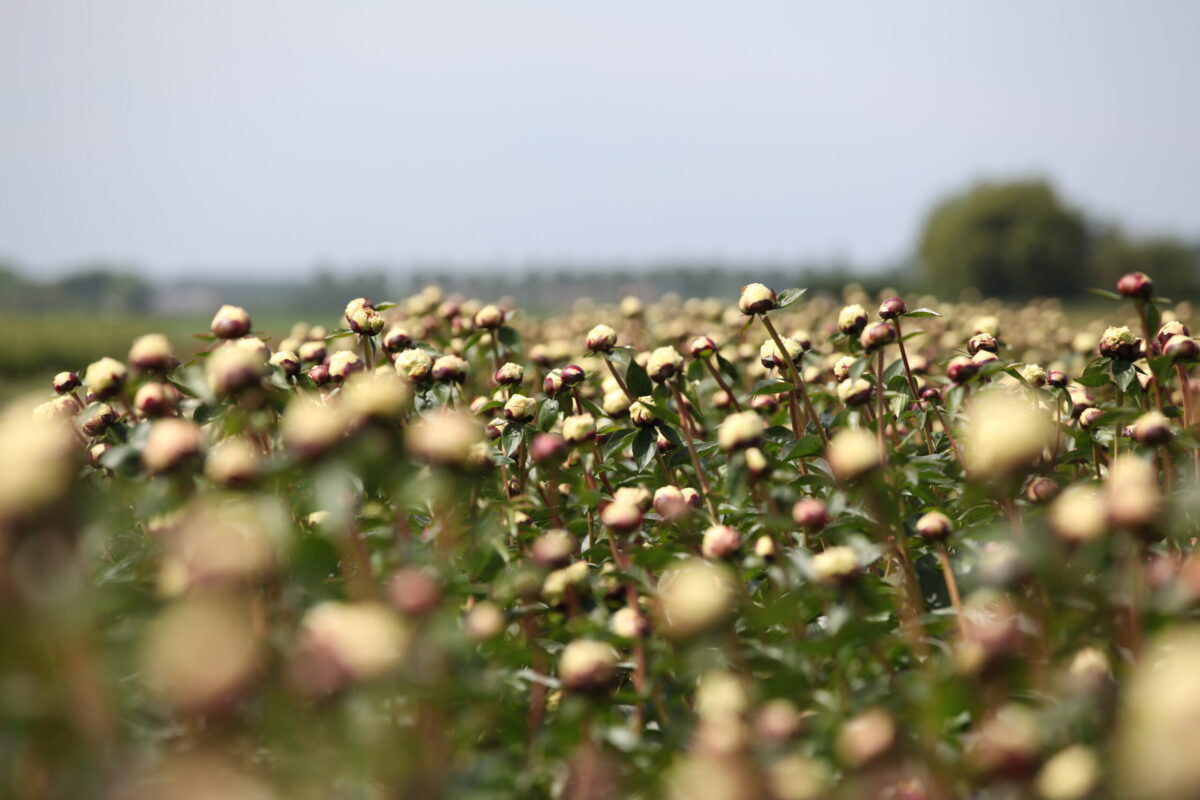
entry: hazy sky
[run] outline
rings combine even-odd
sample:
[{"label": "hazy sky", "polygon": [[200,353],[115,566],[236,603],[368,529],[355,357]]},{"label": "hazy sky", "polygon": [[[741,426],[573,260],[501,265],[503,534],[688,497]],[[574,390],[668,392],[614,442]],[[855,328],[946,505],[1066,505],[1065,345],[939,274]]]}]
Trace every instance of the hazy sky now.
[{"label": "hazy sky", "polygon": [[1200,2],[1009,0],[1002,2],[846,2],[655,0],[426,0],[0,0],[0,254],[46,269],[97,256],[138,261],[166,275],[200,264],[272,268],[316,262],[714,257],[842,257],[873,264],[909,251],[922,215],[937,197],[979,175],[1044,172],[1090,211],[1124,220],[1134,228],[1200,235]]}]

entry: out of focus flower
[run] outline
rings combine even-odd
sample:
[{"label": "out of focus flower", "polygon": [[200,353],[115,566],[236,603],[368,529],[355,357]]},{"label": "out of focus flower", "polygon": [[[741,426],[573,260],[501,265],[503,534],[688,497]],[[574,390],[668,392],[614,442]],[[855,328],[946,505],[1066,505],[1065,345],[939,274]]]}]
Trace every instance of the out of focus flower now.
[{"label": "out of focus flower", "polygon": [[1185,627],[1165,632],[1143,653],[1134,666],[1124,693],[1115,748],[1115,766],[1119,796],[1139,800],[1188,800],[1200,794],[1200,728],[1195,722],[1200,716],[1200,681],[1195,680],[1200,671],[1200,628]]},{"label": "out of focus flower", "polygon": [[609,644],[589,639],[576,639],[566,646],[560,658],[558,674],[565,689],[576,691],[598,691],[609,687],[615,681],[617,665],[617,654]]},{"label": "out of focus flower", "polygon": [[659,597],[662,616],[662,627],[667,635],[679,638],[692,636],[717,624],[729,614],[734,604],[734,595],[731,583],[732,578],[723,568],[692,558],[666,571],[660,582]]},{"label": "out of focus flower", "polygon": [[248,604],[238,599],[221,595],[201,595],[179,601],[170,606],[150,623],[142,646],[141,679],[158,699],[173,710],[189,714],[210,714],[228,707],[250,684],[260,671],[265,657],[264,643],[254,634]]},{"label": "out of focus flower", "polygon": [[376,679],[395,669],[405,654],[412,634],[396,615],[382,604],[324,601],[309,609],[301,621],[291,668],[294,682],[304,691],[311,694],[328,694],[353,683]]},{"label": "out of focus flower", "polygon": [[967,409],[968,419],[963,432],[963,459],[968,472],[973,477],[983,480],[997,480],[1017,474],[1034,463],[1053,440],[1054,432],[1053,422],[1045,409],[1037,405],[1027,396],[997,391],[988,391],[975,396]]},{"label": "out of focus flower", "polygon": [[109,398],[118,394],[124,386],[127,378],[127,370],[124,364],[110,357],[105,357],[89,365],[86,370],[84,378],[88,391],[101,399]]},{"label": "out of focus flower", "polygon": [[478,467],[476,446],[483,441],[482,427],[476,419],[464,412],[443,411],[435,414],[427,415],[409,429],[407,444],[409,451],[418,458],[440,466],[465,469]]},{"label": "out of focus flower", "polygon": [[152,474],[159,474],[176,469],[188,462],[198,458],[203,448],[203,439],[200,429],[193,422],[181,419],[169,418],[153,423],[146,440],[142,453],[142,462],[147,471]]},{"label": "out of focus flower", "polygon": [[881,456],[875,438],[865,430],[855,428],[841,430],[834,436],[827,447],[826,458],[835,475],[842,480],[851,481],[855,480],[881,465]]},{"label": "out of focus flower", "polygon": [[128,358],[129,364],[136,369],[145,372],[167,372],[177,364],[170,342],[164,334],[148,334],[140,337],[132,344]]},{"label": "out of focus flower", "polygon": [[765,431],[765,427],[760,416],[754,412],[750,411],[731,414],[726,417],[718,432],[718,443],[722,450],[730,451],[749,447],[761,442]]}]

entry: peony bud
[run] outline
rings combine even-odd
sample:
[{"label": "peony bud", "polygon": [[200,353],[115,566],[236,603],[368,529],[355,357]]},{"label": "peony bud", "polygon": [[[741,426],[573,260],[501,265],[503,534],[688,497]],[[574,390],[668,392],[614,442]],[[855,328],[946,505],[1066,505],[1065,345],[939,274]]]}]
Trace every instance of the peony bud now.
[{"label": "peony bud", "polygon": [[1148,527],[1156,520],[1161,510],[1162,500],[1154,468],[1151,463],[1132,455],[1123,455],[1114,460],[1105,483],[1108,518],[1112,524],[1136,529]]},{"label": "peony bud", "polygon": [[667,346],[655,349],[651,355],[647,364],[647,374],[654,382],[663,382],[676,375],[683,363],[683,357],[672,347]]},{"label": "peony bud", "polygon": [[411,333],[405,328],[398,326],[394,326],[388,329],[381,340],[381,344],[384,350],[389,353],[396,353],[405,350],[411,346],[413,341]]},{"label": "peony bud", "polygon": [[1099,341],[1098,350],[1101,356],[1133,361],[1140,357],[1142,341],[1132,333],[1127,326],[1114,326],[1106,329]]},{"label": "peony bud", "polygon": [[190,421],[173,418],[169,418],[153,423],[146,440],[142,455],[142,462],[147,471],[152,474],[160,474],[179,468],[185,463],[198,457],[201,453],[203,441],[199,427]]},{"label": "peony bud", "polygon": [[1073,544],[1080,544],[1098,539],[1106,532],[1108,525],[1103,502],[1095,486],[1086,484],[1075,484],[1066,488],[1050,506],[1047,516],[1047,520],[1052,531],[1066,542]]},{"label": "peony bud", "polygon": [[848,407],[860,406],[869,402],[874,394],[874,386],[864,378],[859,378],[854,380],[847,380],[837,385],[836,393],[839,400]]},{"label": "peony bud", "polygon": [[270,357],[269,362],[272,366],[279,367],[284,374],[289,377],[293,377],[299,374],[301,363],[296,354],[288,350],[282,350],[275,353]]},{"label": "peony bud", "polygon": [[1121,296],[1129,298],[1148,299],[1153,295],[1153,282],[1148,276],[1141,272],[1131,272],[1121,276],[1116,285],[1117,291]]},{"label": "peony bud", "polygon": [[672,638],[686,638],[712,628],[727,617],[735,605],[735,596],[731,577],[726,569],[698,559],[689,559],[667,570],[660,581],[658,609],[662,617],[661,621],[664,632]]},{"label": "peony bud", "polygon": [[1093,427],[1098,419],[1102,416],[1103,412],[1099,408],[1093,407],[1083,408],[1079,415],[1079,425],[1082,430],[1087,430]]},{"label": "peony bud", "polygon": [[707,529],[702,539],[701,552],[704,557],[714,561],[724,560],[733,556],[739,548],[741,543],[741,534],[729,526],[723,525],[714,525]]},{"label": "peony bud", "polygon": [[573,445],[591,441],[596,436],[595,421],[591,414],[581,414],[567,417],[563,422],[563,437],[567,443]]},{"label": "peony bud", "polygon": [[613,635],[625,639],[637,639],[642,637],[649,631],[649,623],[647,619],[638,609],[628,606],[620,608],[614,613],[610,621],[609,628]]},{"label": "peony bud", "polygon": [[473,322],[476,328],[484,330],[495,330],[503,325],[505,317],[504,313],[501,309],[494,305],[487,305],[482,308],[475,314]]},{"label": "peony bud", "polygon": [[949,517],[939,511],[931,511],[919,518],[915,525],[917,535],[927,540],[936,541],[943,541],[953,533],[953,524]]},{"label": "peony bud", "polygon": [[836,744],[838,755],[845,764],[852,768],[860,768],[882,757],[894,746],[897,738],[897,729],[891,716],[884,709],[872,708],[859,714],[847,722],[839,732]]},{"label": "peony bud", "polygon": [[435,381],[447,383],[464,383],[467,377],[469,366],[465,360],[455,354],[448,354],[440,357],[433,361],[430,373]]},{"label": "peony bud", "polygon": [[968,340],[967,347],[968,354],[973,356],[982,351],[993,353],[997,353],[999,349],[999,344],[995,336],[988,333],[977,333]]},{"label": "peony bud", "polygon": [[957,384],[963,384],[976,374],[979,365],[968,358],[959,356],[950,360],[946,368],[946,375],[953,382]]},{"label": "peony bud", "polygon": [[814,555],[811,561],[811,569],[813,578],[817,583],[828,586],[839,586],[850,582],[856,579],[861,569],[861,564],[857,551],[850,547],[844,546],[829,547]]},{"label": "peony bud", "polygon": [[560,372],[563,384],[568,387],[573,387],[583,382],[586,378],[586,371],[580,366],[573,364],[568,364],[562,368]]},{"label": "peony bud", "polygon": [[829,516],[826,504],[815,498],[802,498],[795,503],[792,510],[792,517],[796,524],[808,531],[818,531],[824,528],[829,522]]},{"label": "peony bud", "polygon": [[252,326],[250,315],[242,308],[230,305],[223,305],[214,316],[210,327],[213,334],[219,339],[235,339],[246,335],[250,330]]},{"label": "peony bud", "polygon": [[1036,388],[1040,388],[1045,385],[1047,378],[1047,373],[1042,367],[1036,364],[1026,364],[1021,368],[1020,373],[1023,379],[1032,386]]},{"label": "peony bud", "polygon": [[297,354],[304,363],[323,363],[327,354],[327,349],[324,341],[312,341],[301,344]]},{"label": "peony bud", "polygon": [[866,311],[860,304],[852,304],[842,308],[838,315],[837,324],[838,330],[849,336],[857,336],[865,327],[870,319]]},{"label": "peony bud", "polygon": [[1059,370],[1050,370],[1047,374],[1046,379],[1048,384],[1055,388],[1065,388],[1070,380],[1066,374]]},{"label": "peony bud", "polygon": [[1195,340],[1187,336],[1181,335],[1173,335],[1162,345],[1163,353],[1176,361],[1183,361],[1188,362],[1196,360],[1200,350]]},{"label": "peony bud", "polygon": [[832,373],[835,380],[840,383],[849,379],[852,373],[852,369],[857,362],[856,358],[852,356],[842,356],[833,364]]},{"label": "peony bud", "polygon": [[713,355],[716,351],[716,345],[712,338],[708,336],[698,336],[691,341],[688,346],[688,352],[691,358],[706,358]]},{"label": "peony bud", "polygon": [[[764,367],[784,369],[786,365],[774,340],[768,340],[761,345],[759,353],[761,362]],[[795,363],[803,354],[803,349],[799,344],[790,339],[782,339],[788,359]]]},{"label": "peony bud", "polygon": [[254,482],[261,472],[261,459],[255,447],[245,438],[237,437],[224,440],[211,451],[205,462],[205,473],[208,478],[218,485],[230,487],[246,486]]},{"label": "peony bud", "polygon": [[175,412],[177,400],[177,393],[173,386],[155,381],[151,381],[141,386],[135,395],[133,403],[136,413],[144,418],[169,416]]},{"label": "peony bud", "polygon": [[875,438],[864,429],[842,429],[833,438],[827,447],[826,458],[836,477],[845,481],[853,481],[872,471],[881,465],[881,456]]},{"label": "peony bud", "polygon": [[532,561],[539,566],[552,569],[564,567],[571,562],[572,556],[578,551],[578,543],[567,531],[560,529],[552,529],[538,537],[533,543],[530,549],[530,556]]},{"label": "peony bud", "polygon": [[874,352],[896,341],[896,328],[888,322],[876,322],[863,330],[860,336],[860,346],[869,352]]},{"label": "peony bud", "polygon": [[629,409],[629,414],[631,422],[636,426],[641,427],[647,427],[655,424],[656,418],[655,412],[652,407],[653,397],[645,396],[630,404]]},{"label": "peony bud", "polygon": [[513,394],[504,405],[504,415],[509,421],[522,423],[530,421],[537,409],[537,400],[520,394]]},{"label": "peony bud", "polygon": [[436,609],[441,601],[442,590],[439,581],[425,569],[410,566],[402,568],[391,577],[388,584],[388,593],[392,607],[398,612],[409,617],[419,617],[427,615]]},{"label": "peony bud", "polygon": [[882,319],[889,320],[899,317],[907,313],[908,309],[906,304],[900,297],[889,297],[882,302],[878,310],[879,315]]},{"label": "peony bud", "polygon": [[1156,339],[1160,346],[1164,346],[1168,340],[1174,336],[1178,336],[1191,337],[1190,329],[1185,324],[1178,320],[1170,320],[1163,323],[1156,335]]},{"label": "peony bud", "polygon": [[567,452],[566,444],[563,437],[550,433],[543,433],[534,437],[530,449],[530,455],[535,464],[548,464],[561,462],[566,456]]},{"label": "peony bud", "polygon": [[775,308],[777,299],[776,294],[773,290],[761,283],[752,283],[743,287],[739,301],[739,307],[743,314],[749,315],[765,313]]},{"label": "peony bud", "polygon": [[415,349],[409,349],[400,353],[395,362],[396,373],[414,383],[421,383],[429,377],[434,363],[432,357],[423,350]]},{"label": "peony bud", "polygon": [[65,394],[73,391],[81,385],[80,377],[75,372],[60,372],[55,375],[52,384],[54,391],[59,394]]},{"label": "peony bud", "polygon": [[347,317],[348,326],[354,333],[365,336],[377,336],[382,330],[385,323],[378,311],[370,307],[364,307],[356,310]]},{"label": "peony bud", "polygon": [[631,502],[620,502],[614,501],[605,506],[601,513],[601,522],[608,528],[619,533],[628,533],[638,529],[642,523],[643,517],[641,509],[635,504]]},{"label": "peony bud", "polygon": [[129,363],[136,369],[143,372],[163,373],[171,370],[178,362],[173,353],[169,340],[163,334],[147,334],[135,340],[131,347],[128,359]]},{"label": "peony bud", "polygon": [[732,414],[726,417],[719,430],[718,435],[719,446],[726,452],[753,446],[762,441],[765,430],[761,417],[753,411]]},{"label": "peony bud", "polygon": [[682,492],[678,487],[671,485],[656,488],[653,497],[653,508],[663,519],[671,521],[684,515],[690,510]]},{"label": "peony bud", "polygon": [[1059,484],[1051,478],[1040,476],[1032,479],[1028,485],[1025,493],[1026,497],[1030,502],[1037,503],[1043,503],[1051,501],[1059,494],[1060,490]]},{"label": "peony bud", "polygon": [[1048,412],[1025,396],[1011,395],[997,390],[975,395],[967,409],[969,415],[962,439],[964,464],[969,474],[976,478],[992,480],[1016,474],[1034,463],[1053,440],[1054,427]]},{"label": "peony bud", "polygon": [[478,641],[482,641],[493,638],[501,633],[505,626],[505,619],[503,611],[493,603],[487,601],[477,602],[464,618],[464,628],[469,638]]},{"label": "peony bud", "polygon": [[80,428],[86,436],[95,438],[100,435],[117,420],[118,416],[114,409],[105,402],[94,407],[88,415],[80,424]]},{"label": "peony bud", "polygon": [[586,338],[586,345],[588,350],[601,353],[608,353],[614,348],[617,342],[617,333],[610,327],[603,324],[598,324],[588,334]]},{"label": "peony bud", "polygon": [[89,365],[85,372],[85,380],[88,391],[100,399],[106,399],[119,394],[125,384],[127,377],[127,370],[124,364],[110,357],[105,357]]},{"label": "peony bud", "polygon": [[334,353],[329,358],[328,366],[330,377],[336,381],[344,381],[354,374],[364,371],[366,367],[365,363],[354,351],[343,350]]},{"label": "peony bud", "polygon": [[1157,411],[1150,411],[1140,416],[1131,427],[1131,434],[1133,439],[1140,444],[1150,446],[1156,446],[1164,444],[1170,441],[1172,437],[1170,422],[1163,414]]},{"label": "peony bud", "polygon": [[560,658],[558,673],[563,686],[567,691],[588,692],[601,691],[610,687],[616,679],[618,658],[612,647],[602,642],[586,639],[575,639],[564,649]]}]

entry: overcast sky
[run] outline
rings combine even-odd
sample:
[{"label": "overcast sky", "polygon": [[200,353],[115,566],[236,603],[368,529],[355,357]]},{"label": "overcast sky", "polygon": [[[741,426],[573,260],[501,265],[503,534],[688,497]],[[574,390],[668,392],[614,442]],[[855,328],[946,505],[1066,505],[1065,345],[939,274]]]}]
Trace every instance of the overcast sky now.
[{"label": "overcast sky", "polygon": [[1134,229],[1200,235],[1200,3],[1181,1],[840,2],[657,0],[427,0],[0,0],[0,255],[49,270],[94,257],[135,260],[159,274],[178,274],[197,264],[274,270],[317,262],[457,260],[842,257],[873,265],[909,252],[920,220],[934,199],[978,176],[1041,172],[1090,211],[1126,221]]}]

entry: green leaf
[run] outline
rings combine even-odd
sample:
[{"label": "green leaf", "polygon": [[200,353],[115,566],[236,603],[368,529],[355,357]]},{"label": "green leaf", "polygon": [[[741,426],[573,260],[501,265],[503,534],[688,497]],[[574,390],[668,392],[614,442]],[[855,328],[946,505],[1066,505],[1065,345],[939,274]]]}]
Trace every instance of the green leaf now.
[{"label": "green leaf", "polygon": [[754,389],[751,394],[755,396],[764,395],[771,395],[785,393],[791,391],[793,387],[789,382],[781,381],[764,380],[759,382]]},{"label": "green leaf", "polygon": [[656,438],[653,427],[640,428],[632,444],[632,449],[635,463],[639,471],[644,470],[653,461],[656,447]]},{"label": "green leaf", "polygon": [[510,457],[514,455],[518,450],[522,440],[523,428],[521,424],[513,422],[509,422],[505,427],[502,433],[501,438],[503,452]]},{"label": "green leaf", "polygon": [[537,426],[540,431],[547,432],[551,430],[558,419],[560,409],[558,399],[554,398],[548,398],[543,403],[540,409]]},{"label": "green leaf", "polygon": [[739,381],[739,376],[734,366],[718,352],[715,356],[720,370],[731,384],[730,388],[736,391],[736,385]]},{"label": "green leaf", "polygon": [[629,439],[639,432],[639,429],[631,428],[626,429],[622,429],[609,435],[604,445],[603,454],[605,460],[610,459],[615,453],[619,453],[628,443]]},{"label": "green leaf", "polygon": [[815,434],[810,434],[804,436],[799,439],[788,449],[783,457],[784,461],[791,461],[797,459],[810,457],[818,454],[822,452],[823,446],[821,438]]},{"label": "green leaf", "polygon": [[789,288],[778,293],[775,308],[778,309],[783,309],[793,304],[802,297],[807,290],[806,288]]},{"label": "green leaf", "polygon": [[940,317],[941,315],[937,312],[931,309],[923,307],[909,311],[903,316],[908,317],[916,318],[929,317]]},{"label": "green leaf", "polygon": [[1098,288],[1090,288],[1086,290],[1092,294],[1108,299],[1118,301],[1122,300],[1121,296],[1111,291]]},{"label": "green leaf", "polygon": [[1103,373],[1091,373],[1082,375],[1074,379],[1074,382],[1082,386],[1089,387],[1096,387],[1108,385],[1112,383],[1111,377]]},{"label": "green leaf", "polygon": [[509,326],[503,326],[498,329],[497,335],[499,342],[509,349],[518,350],[521,348],[521,339],[519,333],[513,328]]},{"label": "green leaf", "polygon": [[631,360],[627,369],[625,379],[628,387],[635,397],[639,397],[651,395],[654,387],[645,370],[636,360]]},{"label": "green leaf", "polygon": [[656,426],[660,433],[678,449],[685,446],[677,431],[672,426],[661,421],[657,421]]},{"label": "green leaf", "polygon": [[1114,359],[1111,366],[1114,380],[1119,388],[1123,391],[1129,391],[1130,385],[1137,380],[1135,368],[1133,364],[1123,359]]}]

